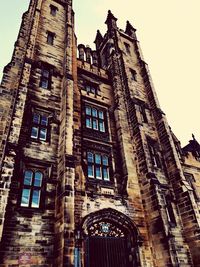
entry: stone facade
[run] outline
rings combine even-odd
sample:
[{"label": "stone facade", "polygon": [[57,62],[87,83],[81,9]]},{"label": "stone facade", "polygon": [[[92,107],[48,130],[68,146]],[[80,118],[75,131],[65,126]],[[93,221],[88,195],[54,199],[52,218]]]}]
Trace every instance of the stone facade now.
[{"label": "stone facade", "polygon": [[200,267],[200,146],[194,137],[186,147],[182,149],[179,142],[168,125],[166,118],[159,105],[148,67],[142,56],[134,27],[128,21],[125,31],[117,29],[117,20],[109,10],[106,22],[108,30],[103,37],[98,30],[95,41],[96,51],[82,44],[77,45],[74,29],[74,16],[71,0],[31,0],[28,11],[23,15],[22,23],[11,62],[5,67],[0,90],[1,97],[0,108],[0,145],[1,167],[0,190],[0,266],[49,266],[102,267],[106,266],[131,267],[176,267]]}]

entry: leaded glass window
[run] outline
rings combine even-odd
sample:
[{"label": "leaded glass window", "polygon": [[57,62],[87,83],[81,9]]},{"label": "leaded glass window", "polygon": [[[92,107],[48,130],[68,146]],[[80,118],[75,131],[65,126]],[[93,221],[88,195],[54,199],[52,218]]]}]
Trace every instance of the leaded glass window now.
[{"label": "leaded glass window", "polygon": [[38,113],[34,113],[32,119],[31,137],[33,139],[43,141],[47,141],[48,125],[49,124],[47,115],[42,115]]},{"label": "leaded glass window", "polygon": [[41,193],[43,181],[43,176],[42,172],[38,171],[35,172],[31,170],[26,170],[24,173],[23,179],[22,190],[20,206],[22,207],[33,208],[38,208],[40,207]]},{"label": "leaded glass window", "polygon": [[88,178],[94,178],[98,180],[110,181],[110,176],[109,163],[109,159],[107,155],[101,154],[99,153],[87,152],[87,170]]},{"label": "leaded glass window", "polygon": [[85,109],[85,113],[86,117],[85,120],[86,124],[86,128],[89,128],[94,130],[99,131],[103,133],[106,132],[105,123],[105,118],[104,111],[100,109],[95,108],[90,106],[86,106]]}]

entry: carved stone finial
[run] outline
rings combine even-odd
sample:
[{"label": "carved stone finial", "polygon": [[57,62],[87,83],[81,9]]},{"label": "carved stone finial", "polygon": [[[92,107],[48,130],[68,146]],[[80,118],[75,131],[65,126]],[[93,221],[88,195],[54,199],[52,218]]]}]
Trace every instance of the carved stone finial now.
[{"label": "carved stone finial", "polygon": [[127,21],[125,33],[130,36],[136,39],[136,32],[135,34],[136,30],[132,25],[131,25],[129,21]]},{"label": "carved stone finial", "polygon": [[108,13],[107,18],[105,22],[106,25],[107,23],[108,29],[108,30],[115,29],[117,29],[117,22],[116,24],[117,19],[112,13],[109,9]]}]

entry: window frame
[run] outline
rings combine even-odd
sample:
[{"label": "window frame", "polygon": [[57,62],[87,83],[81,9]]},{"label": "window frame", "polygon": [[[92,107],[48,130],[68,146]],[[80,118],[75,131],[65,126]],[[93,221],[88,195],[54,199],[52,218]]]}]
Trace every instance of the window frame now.
[{"label": "window frame", "polygon": [[90,83],[86,83],[84,86],[85,90],[86,90],[87,94],[91,94],[90,93],[94,95],[97,95],[98,93],[98,86]]},{"label": "window frame", "polygon": [[51,4],[49,7],[50,7],[50,14],[55,17],[57,15],[58,7],[55,6]]},{"label": "window frame", "polygon": [[[51,89],[51,85],[52,79],[51,69],[45,66],[43,66],[42,70],[41,68],[40,84],[39,86],[44,89],[46,90],[50,90]],[[48,86],[44,86],[43,83],[46,83],[47,85]]]},{"label": "window frame", "polygon": [[[21,191],[19,200],[19,204],[20,208],[27,209],[35,210],[39,210],[42,208],[43,204],[44,185],[45,181],[44,181],[45,179],[44,172],[38,169],[27,168],[22,172],[21,181]],[[22,202],[25,190],[29,190],[29,193],[27,201],[27,205],[22,205],[23,202]],[[33,205],[34,193],[34,192],[38,191],[39,193],[38,202],[37,200],[38,205],[36,206]],[[36,174],[40,174],[39,173],[41,174],[41,182],[40,186],[36,185],[35,184],[36,178]],[[26,173],[28,173],[28,172],[32,173],[31,180],[30,184],[26,184],[25,181],[26,178],[27,180]]]},{"label": "window frame", "polygon": [[161,159],[160,154],[158,148],[157,150],[158,145],[156,141],[151,139],[149,139],[147,140],[149,153],[150,155],[151,163],[154,168],[158,168],[161,169],[162,167]]},{"label": "window frame", "polygon": [[129,48],[131,48],[130,44],[129,44],[126,42],[124,42],[124,46],[126,50],[126,53],[130,55],[131,53],[131,49]]},{"label": "window frame", "polygon": [[[101,134],[104,134],[108,132],[107,125],[107,118],[105,109],[85,103],[84,108],[85,120],[84,124],[86,129],[89,130],[95,131]],[[87,110],[88,108],[88,112]],[[89,111],[90,109],[90,113]],[[96,112],[96,116],[95,114]]]},{"label": "window frame", "polygon": [[[87,170],[87,177],[89,180],[108,183],[112,182],[111,175],[111,164],[109,155],[107,153],[96,151],[91,150],[87,150],[86,152]],[[93,175],[89,175],[89,165],[93,171]],[[92,161],[89,161],[88,158],[89,158],[88,156],[89,154],[92,155]],[[97,161],[97,154],[100,159],[100,161]],[[105,163],[105,159],[107,159],[107,163]],[[100,173],[100,176],[96,175],[98,174],[96,173]],[[98,171],[99,169],[99,172]]]},{"label": "window frame", "polygon": [[52,45],[53,46],[54,45],[55,33],[51,32],[52,31],[47,31],[47,40],[46,40],[48,45]]},{"label": "window frame", "polygon": [[[45,113],[42,112],[38,110],[34,110],[32,114],[31,123],[30,132],[30,136],[31,140],[32,140],[40,142],[48,142],[49,140],[50,127],[49,114]],[[42,130],[45,130],[46,134],[45,135],[45,139],[42,139],[41,136]],[[33,132],[33,128],[37,129],[37,136],[32,135]],[[34,117],[35,115],[38,116],[39,119],[38,122],[34,121]],[[45,117],[46,119],[46,124],[42,123],[42,121]]]},{"label": "window frame", "polygon": [[133,69],[129,68],[129,70],[131,74],[131,80],[137,82],[137,72]]}]

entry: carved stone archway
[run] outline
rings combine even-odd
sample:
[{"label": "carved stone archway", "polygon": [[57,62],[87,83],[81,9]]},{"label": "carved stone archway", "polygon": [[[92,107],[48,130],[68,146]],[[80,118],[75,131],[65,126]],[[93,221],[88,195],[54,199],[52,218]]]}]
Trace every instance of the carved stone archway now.
[{"label": "carved stone archway", "polygon": [[[118,211],[110,208],[102,209],[102,210],[91,213],[83,218],[82,222],[79,228],[76,232],[77,241],[76,243],[79,250],[79,264],[74,266],[95,267],[101,266],[112,267],[140,267],[139,247],[142,243],[141,237],[137,228],[134,224],[129,217]],[[80,266],[80,260],[82,263]]]}]

